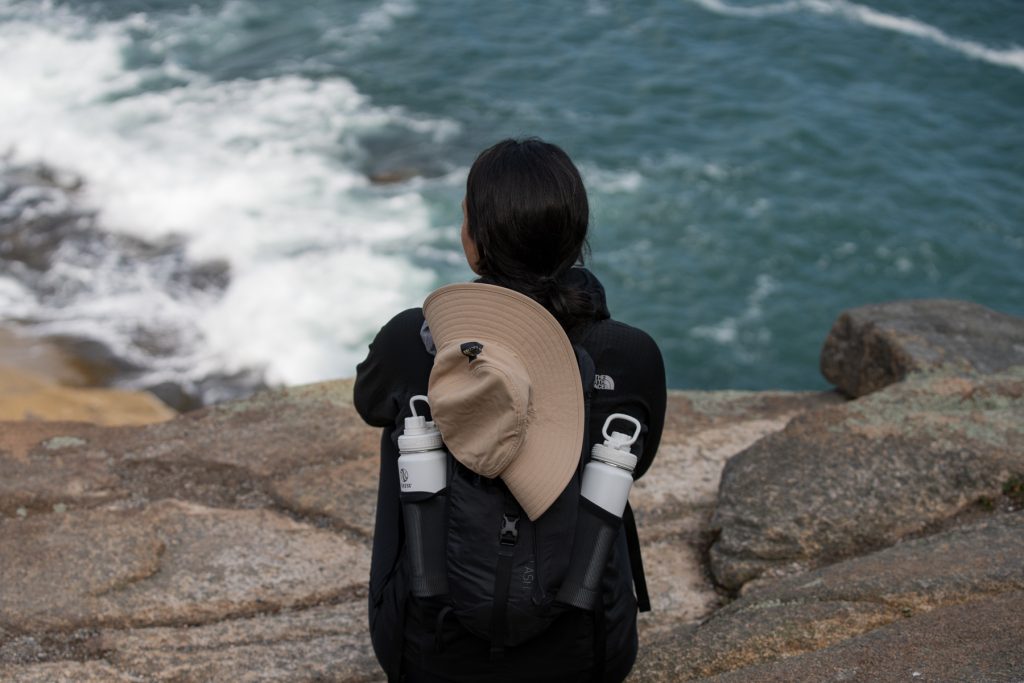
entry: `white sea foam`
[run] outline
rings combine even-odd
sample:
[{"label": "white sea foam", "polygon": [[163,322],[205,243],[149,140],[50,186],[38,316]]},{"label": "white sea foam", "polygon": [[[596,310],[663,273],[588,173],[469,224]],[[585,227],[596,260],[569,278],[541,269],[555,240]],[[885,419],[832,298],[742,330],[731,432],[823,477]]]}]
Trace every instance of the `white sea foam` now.
[{"label": "white sea foam", "polygon": [[763,5],[739,6],[716,0],[690,0],[696,4],[715,13],[728,16],[756,18],[803,11],[808,11],[824,15],[835,15],[854,23],[911,36],[922,39],[972,58],[996,65],[1024,71],[1024,48],[1015,45],[1004,49],[995,48],[973,41],[952,36],[936,27],[912,18],[885,13],[867,6],[842,0],[793,0]]},{"label": "white sea foam", "polygon": [[392,29],[396,20],[414,15],[417,9],[414,3],[408,0],[388,0],[363,12],[353,24],[333,26],[325,32],[324,39],[327,43],[349,50],[361,47],[378,39],[379,35]]},{"label": "white sea foam", "polygon": [[690,334],[694,337],[707,339],[722,344],[734,344],[738,337],[738,322],[736,318],[729,316],[715,323],[707,325],[700,325],[693,328]]},{"label": "white sea foam", "polygon": [[22,317],[34,309],[36,304],[34,295],[17,280],[11,277],[0,276],[0,311],[3,311],[5,316],[14,317]]},{"label": "white sea foam", "polygon": [[752,6],[738,6],[729,4],[720,0],[690,0],[696,4],[701,6],[708,10],[718,14],[729,16],[757,18],[793,12],[801,9],[802,3],[798,0],[792,0],[784,2]]},{"label": "white sea foam", "polygon": [[637,170],[614,171],[601,168],[595,165],[581,165],[580,172],[586,186],[591,192],[612,193],[629,193],[636,192],[642,185],[645,179]]},{"label": "white sea foam", "polygon": [[[365,333],[380,326],[382,312],[389,316],[413,304],[406,293],[380,284],[399,282],[416,291],[426,291],[431,283],[431,274],[413,269],[400,257],[382,257],[362,248],[305,253],[290,259],[274,259],[252,265],[233,282],[225,297],[207,311],[202,326],[211,344],[217,348],[235,348],[229,359],[229,370],[267,366],[272,380],[289,381],[348,375],[365,354]],[[295,287],[296,282],[303,282],[301,290]]]},{"label": "white sea foam", "polygon": [[[764,315],[762,304],[780,288],[777,280],[770,275],[762,273],[755,278],[754,286],[747,295],[745,308],[737,315],[727,316],[714,323],[696,326],[690,332],[691,336],[710,340],[723,345],[739,345],[747,335],[742,334],[746,332],[759,344],[763,345],[769,342],[771,338],[770,329],[760,324]],[[749,349],[740,348],[738,352],[740,358],[751,355]]]},{"label": "white sea foam", "polygon": [[[422,119],[400,109],[376,107],[343,78],[314,80],[293,76],[219,82],[184,69],[169,58],[149,71],[125,69],[122,56],[132,30],[169,31],[142,14],[118,22],[88,23],[68,11],[46,5],[30,13],[0,0],[0,14],[17,17],[0,24],[0,152],[10,148],[15,162],[43,162],[78,173],[86,180],[85,202],[98,209],[100,226],[152,240],[173,234],[184,236],[191,259],[225,259],[231,266],[231,283],[223,298],[170,291],[158,274],[113,263],[75,273],[74,257],[58,263],[51,276],[82,284],[84,294],[62,309],[29,311],[45,321],[43,330],[72,332],[102,339],[123,355],[132,356],[131,336],[141,328],[179,337],[180,353],[148,377],[185,372],[197,375],[224,367],[263,366],[271,381],[294,383],[351,373],[369,334],[396,310],[419,300],[433,277],[393,255],[394,244],[413,239],[429,227],[428,209],[414,184],[369,191],[367,178],[355,169],[360,159],[359,137],[387,125],[440,141],[459,130],[452,121]],[[388,30],[395,18],[412,12],[411,3],[388,1],[363,19],[363,32]],[[5,279],[0,291],[7,312],[32,303]],[[156,76],[176,78],[182,85],[146,92],[143,82]],[[177,19],[176,31],[220,19],[194,13]],[[152,43],[172,45],[181,35],[171,33]]]}]

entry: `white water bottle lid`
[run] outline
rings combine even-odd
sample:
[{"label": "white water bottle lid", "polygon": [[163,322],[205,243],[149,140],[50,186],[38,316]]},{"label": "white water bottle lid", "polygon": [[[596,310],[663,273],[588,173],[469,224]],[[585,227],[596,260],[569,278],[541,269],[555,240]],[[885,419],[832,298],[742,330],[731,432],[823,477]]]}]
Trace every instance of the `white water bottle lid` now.
[{"label": "white water bottle lid", "polygon": [[427,397],[422,395],[417,395],[410,398],[410,405],[412,412],[412,416],[405,419],[404,432],[398,438],[398,444],[400,452],[420,452],[438,449],[443,446],[443,439],[433,421],[426,421],[425,417],[417,414],[415,404],[418,399],[429,405]]},{"label": "white water bottle lid", "polygon": [[[630,452],[629,448],[638,438],[642,428],[638,420],[626,414],[616,413],[609,416],[604,424],[602,432],[606,440],[603,444],[595,444],[592,449],[591,458],[632,472],[638,462],[638,458]],[[608,433],[609,425],[616,419],[622,419],[633,423],[636,429],[632,436],[617,432]]]}]

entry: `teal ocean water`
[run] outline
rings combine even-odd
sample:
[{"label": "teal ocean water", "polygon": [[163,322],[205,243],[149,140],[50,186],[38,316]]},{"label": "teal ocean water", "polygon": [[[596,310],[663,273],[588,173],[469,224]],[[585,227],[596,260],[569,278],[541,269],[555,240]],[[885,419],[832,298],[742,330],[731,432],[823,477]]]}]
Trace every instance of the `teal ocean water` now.
[{"label": "teal ocean water", "polygon": [[227,265],[230,280],[218,288],[182,286],[175,269],[144,251],[62,248],[43,273],[0,255],[0,313],[43,332],[93,336],[144,370],[135,382],[198,381],[207,374],[255,368],[271,382],[293,383],[350,375],[379,325],[441,284],[470,278],[457,241],[464,176],[477,151],[505,136],[538,135],[565,147],[585,175],[593,211],[590,266],[604,282],[614,316],[650,331],[665,353],[670,386],[680,388],[825,388],[816,363],[823,338],[841,309],[866,303],[917,297],[958,297],[1024,316],[1024,6],[1017,0],[914,2],[907,0],[684,0],[473,3],[408,0],[291,3],[279,0],[35,2],[0,0],[0,149],[7,169],[42,163],[81,179],[81,189],[29,199],[0,194],[0,221],[25,224],[25,210],[60,212],[70,202],[93,211],[102,230],[153,244],[178,244],[177,260]]}]

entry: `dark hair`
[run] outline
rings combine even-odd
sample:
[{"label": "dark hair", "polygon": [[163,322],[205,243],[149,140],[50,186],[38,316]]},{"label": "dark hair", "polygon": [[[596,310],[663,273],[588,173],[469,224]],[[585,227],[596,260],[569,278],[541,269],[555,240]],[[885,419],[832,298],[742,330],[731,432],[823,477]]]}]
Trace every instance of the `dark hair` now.
[{"label": "dark hair", "polygon": [[552,313],[567,333],[594,316],[595,306],[588,293],[567,283],[567,273],[576,264],[582,265],[588,246],[586,238],[589,219],[589,207],[585,188],[577,168],[561,148],[536,138],[506,139],[481,152],[468,173],[466,190],[466,212],[469,235],[476,245],[479,257],[477,269],[484,280],[521,292],[537,301]]}]

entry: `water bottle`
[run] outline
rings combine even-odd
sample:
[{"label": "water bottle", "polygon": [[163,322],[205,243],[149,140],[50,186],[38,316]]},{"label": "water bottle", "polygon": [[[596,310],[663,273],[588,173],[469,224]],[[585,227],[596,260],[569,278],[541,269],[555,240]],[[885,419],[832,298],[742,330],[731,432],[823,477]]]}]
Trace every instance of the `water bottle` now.
[{"label": "water bottle", "polygon": [[406,558],[412,595],[419,597],[430,597],[447,593],[445,550],[446,539],[445,506],[447,487],[447,456],[440,433],[432,421],[428,421],[416,412],[416,401],[429,404],[427,396],[417,395],[410,398],[411,417],[406,418],[403,433],[398,438],[399,455],[398,462],[400,494],[406,537]]},{"label": "water bottle", "polygon": [[[590,460],[584,469],[581,491],[581,500],[569,566],[557,598],[562,603],[588,610],[595,609],[601,604],[601,581],[612,546],[619,532],[621,520],[633,481],[632,474],[638,459],[628,449],[638,439],[642,429],[640,422],[629,415],[615,413],[608,417],[602,429],[605,443],[593,445]],[[635,430],[631,436],[618,432],[607,432],[614,420],[624,420],[634,424]]]},{"label": "water bottle", "polygon": [[[642,429],[640,422],[631,416],[616,412],[608,417],[603,427],[602,433],[606,442],[592,446],[591,460],[585,466],[581,490],[581,495],[621,520],[633,481],[632,473],[637,463],[637,457],[630,452],[630,448],[637,439]],[[632,423],[635,427],[635,433],[631,436],[618,432],[608,433],[609,426],[616,419],[624,420]]]}]

